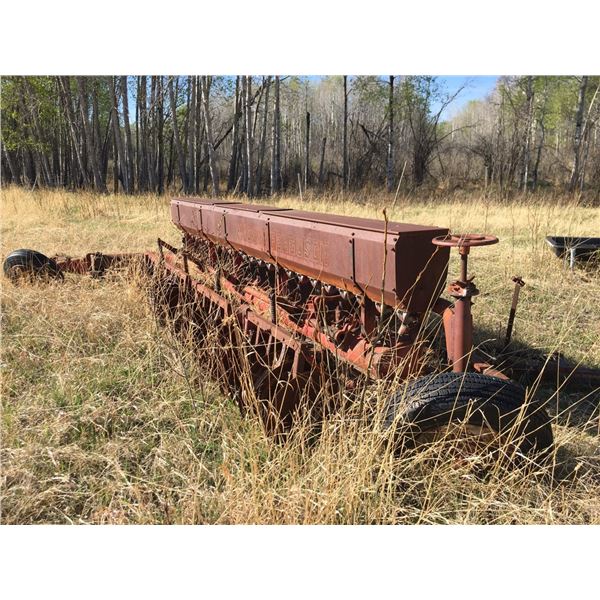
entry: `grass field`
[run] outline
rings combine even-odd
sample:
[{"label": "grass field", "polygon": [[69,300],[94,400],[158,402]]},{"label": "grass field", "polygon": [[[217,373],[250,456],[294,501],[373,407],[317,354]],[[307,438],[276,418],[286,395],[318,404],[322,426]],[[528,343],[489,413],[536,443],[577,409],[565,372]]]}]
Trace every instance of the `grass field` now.
[{"label": "grass field", "polygon": [[[241,418],[234,403],[220,395],[210,381],[191,386],[194,374],[202,378],[202,366],[153,316],[137,283],[120,273],[101,281],[68,276],[62,284],[13,286],[2,279],[2,491],[1,520],[5,523],[600,523],[600,390],[540,387],[535,394],[548,400],[553,415],[556,446],[553,463],[542,476],[522,469],[496,470],[487,478],[477,477],[468,463],[448,461],[436,448],[405,456],[382,455],[375,431],[361,421],[332,416],[317,443],[309,446],[300,434],[284,445],[271,441],[253,418]],[[596,269],[568,271],[543,242],[546,235],[599,235],[600,211],[564,198],[526,198],[508,203],[489,197],[448,197],[432,200],[400,198],[394,208],[390,197],[373,195],[366,201],[333,197],[304,199],[303,208],[379,218],[385,206],[391,220],[448,226],[457,231],[484,231],[499,236],[501,244],[474,250],[470,265],[481,293],[473,307],[480,337],[499,336],[506,322],[512,291],[509,277],[518,273],[525,281],[515,327],[516,341],[541,352],[562,351],[571,361],[600,368],[600,272]],[[136,251],[153,247],[158,236],[176,245],[180,237],[170,222],[167,197],[131,197],[7,189],[1,190],[1,257],[16,248],[33,248],[49,255],[60,253],[76,256],[94,250],[106,252]],[[283,206],[298,206],[299,198],[286,197],[276,201]]]}]

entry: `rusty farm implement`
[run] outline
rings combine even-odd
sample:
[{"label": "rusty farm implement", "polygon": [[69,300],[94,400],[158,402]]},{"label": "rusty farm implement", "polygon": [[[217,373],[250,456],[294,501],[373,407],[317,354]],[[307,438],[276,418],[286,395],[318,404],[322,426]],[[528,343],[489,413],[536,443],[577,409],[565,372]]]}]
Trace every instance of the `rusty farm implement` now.
[{"label": "rusty farm implement", "polygon": [[[385,406],[381,420],[384,428],[397,427],[414,438],[439,432],[459,421],[472,431],[491,433],[499,439],[509,432],[518,440],[514,449],[520,453],[547,451],[552,445],[552,430],[545,408],[527,399],[523,387],[510,379],[512,365],[502,356],[480,355],[473,347],[472,298],[479,293],[468,273],[468,256],[473,248],[498,243],[497,237],[482,235],[453,235],[445,228],[400,223],[233,202],[175,197],[171,202],[171,219],[182,234],[182,244],[178,249],[159,239],[157,251],[136,255],[89,254],[82,258],[48,257],[31,250],[16,250],[5,259],[4,274],[12,279],[35,276],[62,278],[64,272],[101,276],[108,269],[138,258],[151,279],[151,298],[159,314],[190,334],[200,349],[208,338],[218,357],[211,374],[242,409],[257,412],[268,430],[277,433],[289,430],[297,416],[311,414],[318,419],[337,404],[356,401],[358,384],[387,380],[396,387]],[[442,299],[452,247],[460,255],[460,275],[446,288],[451,299]],[[516,309],[517,287],[510,320]],[[505,345],[510,341],[511,321]]]}]

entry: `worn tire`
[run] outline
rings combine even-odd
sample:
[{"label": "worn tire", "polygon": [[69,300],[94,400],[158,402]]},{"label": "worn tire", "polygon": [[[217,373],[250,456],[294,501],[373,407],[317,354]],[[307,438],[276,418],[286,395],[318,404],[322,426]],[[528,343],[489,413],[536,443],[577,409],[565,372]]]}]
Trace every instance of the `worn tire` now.
[{"label": "worn tire", "polygon": [[62,280],[64,277],[57,264],[54,260],[37,251],[26,249],[21,249],[11,252],[5,259],[3,265],[3,271],[5,276],[14,282],[27,278],[31,280],[36,279],[41,279],[48,280],[53,279]]},{"label": "worn tire", "polygon": [[476,373],[444,373],[420,378],[409,383],[394,394],[386,406],[384,421],[385,430],[396,426],[402,439],[413,439],[421,433],[438,429],[453,423],[463,422],[480,427],[484,425],[505,436],[510,433],[520,453],[540,455],[547,454],[553,446],[553,435],[549,417],[543,407],[535,403],[525,405],[525,390],[515,382]]}]

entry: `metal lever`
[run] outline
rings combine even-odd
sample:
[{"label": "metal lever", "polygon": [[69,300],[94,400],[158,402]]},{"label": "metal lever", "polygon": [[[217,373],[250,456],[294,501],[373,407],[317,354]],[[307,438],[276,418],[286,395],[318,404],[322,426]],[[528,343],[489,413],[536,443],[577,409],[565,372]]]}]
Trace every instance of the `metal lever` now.
[{"label": "metal lever", "polygon": [[525,284],[520,276],[513,276],[512,280],[515,284],[509,316],[505,337],[504,345],[504,349],[506,349],[510,343],[512,335],[513,328],[519,296],[520,290]]}]

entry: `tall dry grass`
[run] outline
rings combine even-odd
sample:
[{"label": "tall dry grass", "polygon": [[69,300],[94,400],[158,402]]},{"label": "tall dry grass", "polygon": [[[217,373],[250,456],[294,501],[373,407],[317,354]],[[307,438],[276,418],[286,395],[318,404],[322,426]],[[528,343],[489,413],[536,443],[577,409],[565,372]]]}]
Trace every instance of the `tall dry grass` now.
[{"label": "tall dry grass", "polygon": [[[2,280],[2,522],[185,523],[600,523],[599,391],[538,385],[532,393],[548,402],[554,415],[556,449],[549,468],[493,469],[482,478],[474,461],[447,460],[449,440],[397,456],[381,443],[381,432],[357,413],[337,413],[328,418],[316,440],[306,423],[284,445],[271,440],[254,417],[241,418],[236,407],[206,375],[206,360],[159,322],[146,301],[144,289],[127,271],[99,281],[68,276],[63,284],[13,286]],[[558,348],[573,361],[600,367],[600,279],[597,269],[569,271],[550,253],[543,240],[545,234],[594,234],[600,229],[599,212],[565,199],[525,198],[509,203],[483,197],[450,197],[428,201],[401,197],[393,207],[393,198],[374,195],[368,198],[305,197],[306,209],[377,217],[386,206],[390,219],[444,225],[458,231],[486,231],[500,236],[501,245],[474,250],[471,265],[481,292],[473,307],[480,340],[498,336],[505,322],[512,291],[507,280],[518,272],[527,282],[518,311],[515,336],[532,351],[550,352]],[[109,196],[55,192],[28,192],[12,188],[2,190],[2,256],[19,247],[76,255],[95,250],[109,252],[142,250],[153,246],[158,235],[175,245],[180,237],[168,217],[168,198]],[[377,403],[389,390],[377,387],[369,392]],[[286,197],[275,201],[284,206],[298,206],[298,198]]]}]

